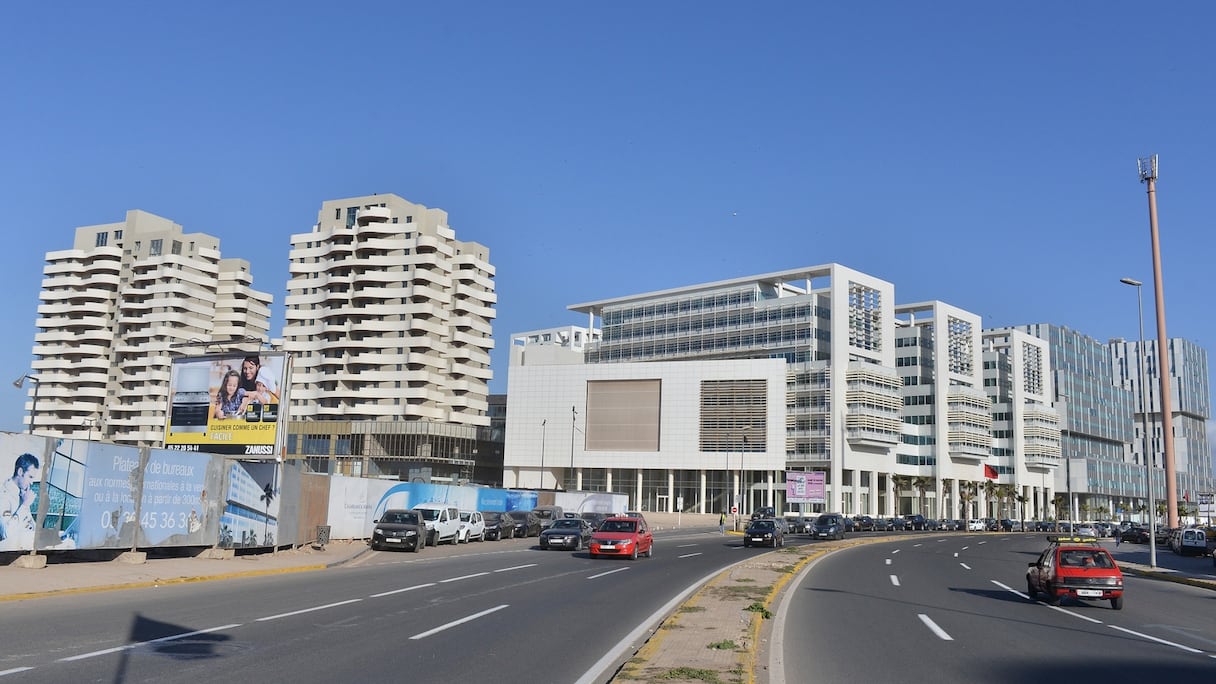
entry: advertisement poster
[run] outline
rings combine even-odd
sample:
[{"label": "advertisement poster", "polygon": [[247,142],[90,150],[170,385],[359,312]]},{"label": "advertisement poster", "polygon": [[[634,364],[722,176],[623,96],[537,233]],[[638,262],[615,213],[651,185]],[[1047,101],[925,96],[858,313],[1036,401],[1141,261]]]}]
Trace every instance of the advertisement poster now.
[{"label": "advertisement poster", "polygon": [[218,530],[217,514],[220,506],[207,492],[217,492],[221,481],[224,459],[210,455],[159,449],[149,451],[148,463],[143,471],[141,508],[139,512],[140,546],[173,546],[203,544],[214,538]]},{"label": "advertisement poster", "polygon": [[22,434],[5,433],[0,440],[0,477],[4,478],[0,483],[0,551],[30,550],[34,547],[37,516],[41,497],[47,443],[45,438]]},{"label": "advertisement poster", "polygon": [[821,471],[786,471],[786,499],[788,503],[805,503],[822,504],[826,502],[825,481],[825,473]]},{"label": "advertisement poster", "polygon": [[218,535],[219,546],[227,548],[276,545],[278,531],[279,496],[278,475],[278,464],[274,462],[243,462],[229,461],[228,472],[228,485]]},{"label": "advertisement poster", "polygon": [[285,380],[285,354],[264,353],[240,353],[175,359],[171,369],[169,407],[164,444],[169,449],[241,456],[274,457],[283,384]]}]

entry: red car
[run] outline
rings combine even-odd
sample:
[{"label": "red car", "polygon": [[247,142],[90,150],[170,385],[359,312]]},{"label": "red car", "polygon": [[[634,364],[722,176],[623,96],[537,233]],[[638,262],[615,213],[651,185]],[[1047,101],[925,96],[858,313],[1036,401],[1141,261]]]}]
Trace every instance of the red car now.
[{"label": "red car", "polygon": [[653,553],[653,536],[644,519],[624,517],[612,517],[604,520],[592,536],[589,546],[589,557],[594,558],[601,556],[626,556],[634,560],[640,555],[651,557]]},{"label": "red car", "polygon": [[1085,600],[1109,600],[1112,608],[1118,610],[1122,609],[1124,584],[1122,573],[1111,555],[1092,538],[1082,537],[1048,537],[1049,546],[1036,561],[1030,563],[1027,572],[1027,594],[1032,599],[1042,592],[1050,605],[1058,605],[1064,597]]}]

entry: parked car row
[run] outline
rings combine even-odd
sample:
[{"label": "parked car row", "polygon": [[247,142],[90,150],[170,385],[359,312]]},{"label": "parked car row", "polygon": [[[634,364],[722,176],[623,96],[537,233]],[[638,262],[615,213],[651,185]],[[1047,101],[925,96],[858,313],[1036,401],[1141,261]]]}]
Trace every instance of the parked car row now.
[{"label": "parked car row", "polygon": [[638,555],[651,556],[653,552],[653,536],[643,515],[635,512],[627,512],[618,516],[595,513],[576,514],[563,511],[557,506],[544,506],[528,511],[522,510],[503,512],[462,511],[451,505],[442,503],[422,503],[411,509],[388,509],[375,521],[370,546],[375,550],[395,548],[417,552],[427,546],[448,542],[455,544],[517,538],[537,537],[540,549],[564,549],[576,551],[587,548],[591,557],[618,555],[637,559]]}]

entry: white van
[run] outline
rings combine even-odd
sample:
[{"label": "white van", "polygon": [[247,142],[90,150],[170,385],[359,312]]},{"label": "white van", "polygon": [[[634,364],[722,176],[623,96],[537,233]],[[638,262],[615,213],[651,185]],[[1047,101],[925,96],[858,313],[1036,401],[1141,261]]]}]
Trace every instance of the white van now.
[{"label": "white van", "polygon": [[427,545],[435,545],[445,542],[457,544],[460,537],[461,521],[458,509],[448,503],[421,503],[412,508],[420,514],[425,523],[427,531]]},{"label": "white van", "polygon": [[1198,528],[1187,528],[1173,531],[1170,538],[1170,545],[1174,553],[1181,555],[1197,555],[1201,556],[1207,554],[1207,538],[1205,530]]}]

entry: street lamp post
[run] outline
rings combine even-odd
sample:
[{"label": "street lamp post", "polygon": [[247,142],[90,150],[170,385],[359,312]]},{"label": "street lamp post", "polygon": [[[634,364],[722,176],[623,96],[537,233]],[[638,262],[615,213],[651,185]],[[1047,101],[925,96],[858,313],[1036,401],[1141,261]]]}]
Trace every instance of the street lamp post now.
[{"label": "street lamp post", "polygon": [[34,391],[32,399],[28,429],[27,432],[32,435],[34,428],[34,423],[36,415],[36,408],[40,386],[40,380],[27,372],[13,382],[15,388],[22,389],[27,379],[34,383]]},{"label": "street lamp post", "polygon": [[1145,354],[1142,297],[1142,282],[1131,278],[1121,278],[1120,282],[1135,287],[1137,293],[1139,332],[1139,341],[1137,349],[1137,369],[1140,388],[1143,440],[1143,453],[1146,495],[1146,506],[1148,510],[1149,526],[1150,566],[1156,568],[1156,546],[1154,498],[1152,494],[1152,486],[1147,395],[1147,377],[1144,359]]},{"label": "street lamp post", "polygon": [[575,442],[576,420],[577,414],[576,407],[572,405],[571,443],[570,444],[570,476],[574,478],[574,450]]},{"label": "street lamp post", "polygon": [[540,453],[540,488],[544,490],[544,472],[545,440],[547,419],[542,419],[542,441]]}]

